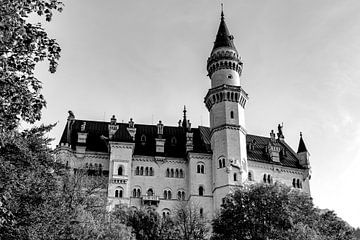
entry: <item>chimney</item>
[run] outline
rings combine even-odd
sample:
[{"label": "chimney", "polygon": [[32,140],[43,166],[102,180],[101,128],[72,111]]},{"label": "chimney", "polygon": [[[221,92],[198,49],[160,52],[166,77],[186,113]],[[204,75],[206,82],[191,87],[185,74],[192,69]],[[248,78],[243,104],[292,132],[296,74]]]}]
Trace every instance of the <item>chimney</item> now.
[{"label": "chimney", "polygon": [[186,132],[186,152],[193,151],[193,132]]},{"label": "chimney", "polygon": [[163,137],[163,132],[164,126],[160,120],[159,123],[157,125],[157,130],[158,138],[155,139],[156,145],[156,153],[164,154],[162,153],[164,153],[164,149],[165,141],[166,141]]},{"label": "chimney", "polygon": [[117,125],[115,115],[113,115],[110,121],[110,124],[108,126],[109,135],[109,139],[112,140],[114,135],[119,128],[119,125]]},{"label": "chimney", "polygon": [[83,122],[81,126],[81,128],[79,132],[77,133],[78,135],[76,147],[76,151],[79,153],[85,153],[86,147],[87,135],[89,134],[86,131],[86,122]]},{"label": "chimney", "polygon": [[135,141],[136,128],[134,126],[134,122],[132,118],[129,119],[131,120],[127,123],[129,124],[127,130],[130,135],[131,136],[133,141]]}]

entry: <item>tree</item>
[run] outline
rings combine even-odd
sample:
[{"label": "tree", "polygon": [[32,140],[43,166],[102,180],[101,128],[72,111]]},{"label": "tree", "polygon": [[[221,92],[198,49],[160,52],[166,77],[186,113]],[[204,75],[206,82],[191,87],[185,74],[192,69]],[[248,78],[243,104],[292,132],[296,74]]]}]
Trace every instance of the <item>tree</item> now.
[{"label": "tree", "polygon": [[57,167],[52,157],[51,151],[48,146],[50,139],[43,137],[53,126],[42,126],[19,133],[15,131],[7,132],[4,139],[3,146],[0,150],[0,219],[4,224],[0,224],[0,239],[28,239],[29,232],[33,225],[44,220],[36,217],[38,211],[41,211],[41,206],[45,203],[56,187],[56,180],[52,172]]},{"label": "tree", "polygon": [[[351,227],[346,224],[340,219],[331,214],[323,215],[320,210],[314,207],[310,196],[298,190],[286,186],[279,183],[273,184],[257,184],[246,186],[230,195],[226,198],[219,215],[213,221],[213,239],[296,239],[300,240],[321,239],[353,239],[353,231]],[[333,238],[330,236],[338,236]]]},{"label": "tree", "polygon": [[197,203],[191,202],[180,203],[175,209],[174,218],[175,225],[178,230],[179,235],[177,239],[188,240],[199,240],[206,239],[209,232],[209,228],[208,223],[202,213],[200,213],[200,208]]},{"label": "tree", "polygon": [[53,39],[49,38],[45,30],[42,28],[40,23],[36,24],[32,24],[27,21],[28,17],[32,14],[37,14],[40,16],[45,16],[46,21],[51,21],[53,15],[53,11],[62,11],[63,4],[57,0],[1,0],[0,3],[0,104],[0,136],[3,140],[4,131],[13,129],[17,126],[20,119],[32,123],[41,118],[41,109],[45,106],[46,102],[40,92],[42,86],[41,82],[34,75],[34,70],[37,62],[47,59],[49,62],[49,71],[55,73],[61,50],[57,42]]}]

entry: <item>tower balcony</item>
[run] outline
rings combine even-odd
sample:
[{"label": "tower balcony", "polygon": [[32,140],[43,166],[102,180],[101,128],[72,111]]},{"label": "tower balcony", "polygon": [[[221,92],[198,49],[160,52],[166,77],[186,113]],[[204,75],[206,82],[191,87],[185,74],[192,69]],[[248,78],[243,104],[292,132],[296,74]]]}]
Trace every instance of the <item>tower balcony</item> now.
[{"label": "tower balcony", "polygon": [[142,205],[155,206],[157,207],[160,201],[160,197],[155,195],[143,195],[141,198]]}]

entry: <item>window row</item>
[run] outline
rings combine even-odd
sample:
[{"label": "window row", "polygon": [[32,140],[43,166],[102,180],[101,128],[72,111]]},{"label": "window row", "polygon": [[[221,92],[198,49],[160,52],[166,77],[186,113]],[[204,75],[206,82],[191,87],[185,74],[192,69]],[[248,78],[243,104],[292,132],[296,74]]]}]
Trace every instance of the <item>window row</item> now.
[{"label": "window row", "polygon": [[96,164],[98,163],[92,164],[93,163],[88,164],[90,163],[85,163],[85,168],[88,169],[102,169],[103,165],[102,167],[102,164]]},{"label": "window row", "polygon": [[179,178],[184,178],[184,173],[182,169],[171,169],[167,168],[166,173],[166,177],[170,177],[174,178],[172,177]]},{"label": "window row", "polygon": [[292,184],[294,188],[302,188],[302,181],[299,179],[295,179],[294,177]]},{"label": "window row", "polygon": [[139,167],[136,167],[135,174],[136,175],[154,176],[154,171],[152,167],[146,167],[140,166],[142,167],[137,166]]},{"label": "window row", "polygon": [[[141,144],[144,146],[146,144],[147,140],[147,138],[145,134],[142,134],[140,138]],[[175,136],[173,136],[170,140],[170,145],[172,146],[176,146],[177,142],[177,140]]]}]

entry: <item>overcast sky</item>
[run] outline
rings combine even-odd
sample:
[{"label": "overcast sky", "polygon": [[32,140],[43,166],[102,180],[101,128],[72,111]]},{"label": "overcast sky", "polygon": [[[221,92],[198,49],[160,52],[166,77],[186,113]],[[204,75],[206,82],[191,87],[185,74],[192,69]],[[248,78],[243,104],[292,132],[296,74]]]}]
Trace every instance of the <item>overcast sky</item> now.
[{"label": "overcast sky", "polygon": [[[321,0],[275,0],[229,1],[224,1],[225,19],[244,63],[242,85],[249,95],[246,111],[246,127],[249,133],[266,136],[280,123],[284,123],[285,140],[297,151],[300,130],[310,153],[312,169],[311,192],[317,206],[335,210],[338,215],[355,227],[360,227],[360,96],[360,0],[337,1]],[[220,18],[220,1],[199,0],[195,1],[144,0],[140,1],[98,0],[65,1],[65,10],[45,26],[51,37],[58,39],[62,49],[62,57],[56,74],[47,73],[47,66],[43,64],[37,68],[37,77],[44,82],[43,92],[47,101],[47,108],[43,112],[42,123],[59,123],[51,134],[57,145],[66,122],[67,111],[72,109],[77,119],[100,120],[108,121],[114,113],[118,120],[127,122],[131,116],[136,123],[154,124],[160,120],[166,125],[176,125],[182,114],[182,107],[186,104],[193,128],[199,125],[209,126],[209,116],[203,100],[210,86],[206,70],[206,61],[212,48]]]}]

